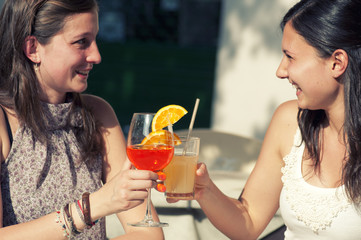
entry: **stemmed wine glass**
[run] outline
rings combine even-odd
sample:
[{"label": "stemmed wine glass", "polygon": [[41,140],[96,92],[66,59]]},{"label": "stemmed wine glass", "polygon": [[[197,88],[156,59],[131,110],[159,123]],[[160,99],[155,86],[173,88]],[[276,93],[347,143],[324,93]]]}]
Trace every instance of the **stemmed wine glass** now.
[{"label": "stemmed wine glass", "polygon": [[[136,168],[140,170],[150,170],[155,172],[160,171],[170,163],[174,152],[174,144],[172,134],[165,134],[161,141],[156,142],[152,141],[145,141],[152,132],[152,121],[154,117],[155,113],[134,113],[131,122],[127,142],[127,154],[129,159]],[[142,227],[163,227],[168,226],[168,223],[158,222],[153,219],[151,211],[151,189],[147,188],[148,193],[146,213],[144,218],[142,221],[135,223],[128,223],[128,225]]]}]

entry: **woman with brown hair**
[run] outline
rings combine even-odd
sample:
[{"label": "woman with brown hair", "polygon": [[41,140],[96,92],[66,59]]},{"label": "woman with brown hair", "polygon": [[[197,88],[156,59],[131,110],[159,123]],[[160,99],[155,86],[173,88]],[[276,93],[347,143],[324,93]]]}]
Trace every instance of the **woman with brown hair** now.
[{"label": "woman with brown hair", "polygon": [[130,164],[126,158],[124,137],[114,112],[108,103],[99,97],[81,94],[87,87],[88,76],[94,65],[100,63],[101,59],[96,42],[96,36],[98,32],[98,7],[95,0],[6,0],[0,16],[0,118],[1,199],[0,218],[0,239],[66,239],[72,237],[79,239],[106,239],[104,216],[116,213],[127,234],[116,239],[164,239],[161,228],[136,228],[128,226],[126,222],[134,222],[142,218],[145,211],[144,199],[148,197],[146,189],[155,186],[158,175],[150,171],[130,170]]}]

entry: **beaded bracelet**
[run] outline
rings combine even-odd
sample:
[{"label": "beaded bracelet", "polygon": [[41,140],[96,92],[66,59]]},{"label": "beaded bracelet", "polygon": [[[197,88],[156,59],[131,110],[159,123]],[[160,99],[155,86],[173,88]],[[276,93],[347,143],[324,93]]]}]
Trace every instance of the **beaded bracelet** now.
[{"label": "beaded bracelet", "polygon": [[62,214],[65,226],[66,226],[66,230],[68,231],[70,236],[69,237],[71,240],[73,232],[71,228],[70,226],[69,228],[69,223],[66,219],[65,215],[64,214],[64,208],[62,208]]},{"label": "beaded bracelet", "polygon": [[60,210],[56,210],[56,217],[55,222],[59,224],[61,227],[64,233],[63,232],[63,236],[68,237],[66,238],[70,238],[71,236],[71,234],[68,229],[65,223],[65,219],[63,224],[63,221],[62,223],[61,217],[62,215],[64,220],[63,210],[62,209]]}]

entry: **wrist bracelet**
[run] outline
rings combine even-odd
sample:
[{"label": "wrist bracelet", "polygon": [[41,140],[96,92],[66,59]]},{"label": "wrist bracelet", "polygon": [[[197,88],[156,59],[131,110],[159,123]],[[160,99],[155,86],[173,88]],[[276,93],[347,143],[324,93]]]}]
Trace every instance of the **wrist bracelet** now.
[{"label": "wrist bracelet", "polygon": [[89,192],[84,192],[82,196],[82,209],[85,223],[89,229],[90,228],[95,224],[91,221],[90,203],[89,198]]},{"label": "wrist bracelet", "polygon": [[[70,233],[65,223],[65,221],[63,213],[63,209],[59,210],[56,210],[56,217],[55,222],[59,224],[61,227],[63,231],[63,236],[68,238],[68,240],[71,236],[71,231]],[[63,221],[62,222],[61,217],[63,217]]]},{"label": "wrist bracelet", "polygon": [[87,226],[86,222],[85,222],[82,209],[81,210],[80,200],[79,200],[75,202],[75,204],[78,215],[84,224]]},{"label": "wrist bracelet", "polygon": [[69,208],[69,204],[68,204],[64,207],[64,211],[68,222],[70,226],[71,232],[76,235],[80,234],[81,232],[77,230],[74,224],[73,219],[70,213]]}]

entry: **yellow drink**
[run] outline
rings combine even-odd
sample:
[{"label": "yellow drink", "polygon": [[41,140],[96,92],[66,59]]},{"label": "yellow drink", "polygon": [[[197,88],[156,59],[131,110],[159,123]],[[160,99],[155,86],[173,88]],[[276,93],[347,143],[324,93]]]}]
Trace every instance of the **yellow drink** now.
[{"label": "yellow drink", "polygon": [[177,155],[175,154],[172,159],[168,166],[164,169],[164,173],[165,173],[167,177],[165,181],[166,190],[165,194],[167,198],[173,198],[186,200],[193,199],[194,195],[195,172],[197,167],[198,155]]}]

